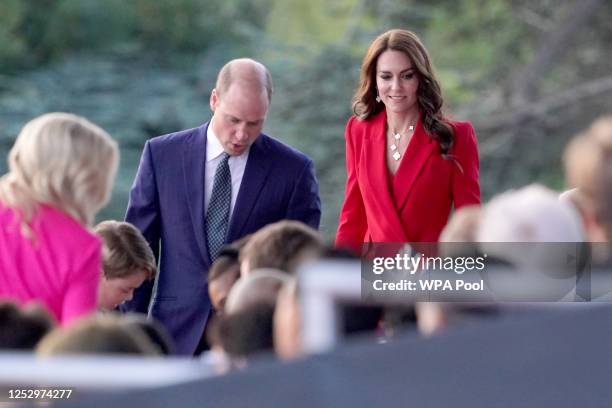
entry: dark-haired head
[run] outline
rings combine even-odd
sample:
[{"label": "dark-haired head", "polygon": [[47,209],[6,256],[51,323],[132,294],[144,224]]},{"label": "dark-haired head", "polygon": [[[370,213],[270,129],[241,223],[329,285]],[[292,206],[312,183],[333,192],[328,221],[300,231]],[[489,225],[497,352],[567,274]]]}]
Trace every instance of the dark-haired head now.
[{"label": "dark-haired head", "polygon": [[55,326],[55,322],[49,313],[41,306],[33,304],[23,307],[8,301],[0,301],[0,349],[11,349],[32,350],[41,339]]}]

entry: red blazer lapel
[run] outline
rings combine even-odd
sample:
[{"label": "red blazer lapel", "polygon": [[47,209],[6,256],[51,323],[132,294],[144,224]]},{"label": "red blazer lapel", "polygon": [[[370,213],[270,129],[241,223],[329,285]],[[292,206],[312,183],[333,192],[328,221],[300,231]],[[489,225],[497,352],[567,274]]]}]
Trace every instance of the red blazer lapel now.
[{"label": "red blazer lapel", "polygon": [[[386,113],[383,111],[372,120],[369,128],[364,133],[366,137],[366,142],[361,163],[361,170],[365,175],[369,191],[364,192],[365,197],[372,202],[370,208],[376,208],[380,213],[376,218],[377,227],[370,226],[370,231],[373,235],[372,240],[377,241],[384,237],[396,237],[397,242],[406,242],[406,236],[393,197],[389,188],[389,181],[386,160]],[[376,236],[376,232],[380,233],[380,238]],[[391,238],[384,238],[387,242]]]},{"label": "red blazer lapel", "polygon": [[414,184],[429,158],[435,151],[439,144],[430,139],[422,125],[420,118],[404,155],[401,160],[400,166],[393,179],[393,198],[398,210],[400,213],[405,204],[411,190]]}]

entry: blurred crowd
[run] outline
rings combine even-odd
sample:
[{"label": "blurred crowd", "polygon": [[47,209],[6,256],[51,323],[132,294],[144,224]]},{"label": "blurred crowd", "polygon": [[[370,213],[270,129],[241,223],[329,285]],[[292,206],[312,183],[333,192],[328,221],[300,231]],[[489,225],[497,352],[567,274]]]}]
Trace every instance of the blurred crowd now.
[{"label": "blurred crowd", "polygon": [[[71,114],[53,113],[36,118],[25,126],[9,155],[9,172],[0,181],[0,348],[7,350],[28,350],[42,356],[66,354],[133,354],[147,356],[173,355],[174,341],[162,325],[143,314],[121,314],[117,309],[143,282],[155,279],[157,269],[154,255],[140,231],[129,223],[111,220],[92,225],[96,213],[108,200],[118,162],[118,146],[105,131],[83,118]],[[300,222],[285,220],[267,226],[222,248],[209,271],[202,271],[202,280],[206,282],[214,311],[196,351],[202,361],[218,373],[246,366],[250,358],[261,353],[273,353],[281,359],[292,359],[306,356],[302,341],[300,273],[309,262],[320,259],[359,259],[352,251],[328,246],[317,231]],[[612,235],[612,124],[612,117],[604,117],[574,138],[565,150],[564,161],[568,190],[560,194],[538,184],[500,194],[482,206],[468,206],[455,211],[441,236],[442,243],[512,242],[609,242]],[[470,307],[441,303],[417,303],[392,308],[367,304],[350,304],[342,309],[342,332],[347,336],[369,332],[375,341],[384,342],[400,330],[417,330],[426,336],[441,332],[471,313]],[[504,260],[515,267],[520,261],[510,254]],[[489,307],[481,316],[496,316]]]}]

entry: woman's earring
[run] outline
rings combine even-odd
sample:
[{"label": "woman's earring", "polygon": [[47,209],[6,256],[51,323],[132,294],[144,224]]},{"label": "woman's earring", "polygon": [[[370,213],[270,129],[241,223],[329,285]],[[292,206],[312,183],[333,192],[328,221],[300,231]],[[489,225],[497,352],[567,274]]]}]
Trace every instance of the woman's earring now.
[{"label": "woman's earring", "polygon": [[375,99],[376,99],[376,102],[380,103],[381,101],[381,100],[380,96],[377,95]]}]

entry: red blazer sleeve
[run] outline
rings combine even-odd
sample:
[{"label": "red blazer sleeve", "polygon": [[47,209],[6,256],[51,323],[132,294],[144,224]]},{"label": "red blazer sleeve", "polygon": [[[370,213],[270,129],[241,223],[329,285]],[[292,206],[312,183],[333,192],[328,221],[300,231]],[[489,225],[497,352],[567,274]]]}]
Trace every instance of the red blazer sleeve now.
[{"label": "red blazer sleeve", "polygon": [[367,228],[367,224],[365,210],[361,192],[358,182],[358,166],[360,155],[360,151],[361,143],[357,149],[355,137],[351,130],[356,117],[351,117],[347,124],[345,133],[346,147],[346,161],[347,177],[344,202],[341,209],[335,243],[335,247],[348,247],[360,253]]},{"label": "red blazer sleeve", "polygon": [[453,153],[459,165],[460,166],[454,166],[452,176],[452,196],[455,209],[467,205],[480,204],[479,165],[479,159],[476,136],[473,127],[468,122],[460,122],[455,124],[456,138]]}]

